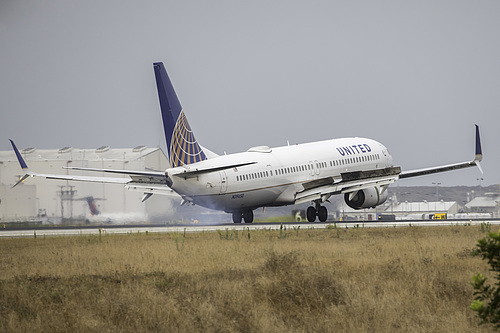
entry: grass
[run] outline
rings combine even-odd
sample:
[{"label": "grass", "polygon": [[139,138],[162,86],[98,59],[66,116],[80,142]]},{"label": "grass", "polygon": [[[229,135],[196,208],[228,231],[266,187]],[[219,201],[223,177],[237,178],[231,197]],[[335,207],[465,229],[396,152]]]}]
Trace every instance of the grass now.
[{"label": "grass", "polygon": [[473,274],[487,271],[486,263],[469,255],[476,242],[486,234],[479,226],[457,226],[438,228],[357,228],[345,230],[334,227],[320,230],[296,229],[273,231],[226,231],[218,233],[110,236],[51,237],[32,239],[2,239],[0,245],[0,331],[14,332],[35,331],[112,331],[127,332],[146,331],[183,332],[190,331],[224,332],[337,331],[376,332],[398,331],[411,332],[491,332],[491,326],[478,326],[478,320],[469,308],[473,291],[469,283]]}]

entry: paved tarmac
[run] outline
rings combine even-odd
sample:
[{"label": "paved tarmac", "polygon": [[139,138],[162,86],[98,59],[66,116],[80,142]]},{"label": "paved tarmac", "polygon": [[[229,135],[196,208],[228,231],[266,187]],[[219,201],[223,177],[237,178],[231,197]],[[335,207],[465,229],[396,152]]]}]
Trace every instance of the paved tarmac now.
[{"label": "paved tarmac", "polygon": [[0,238],[37,237],[71,236],[86,235],[113,234],[134,234],[157,233],[210,232],[230,230],[257,230],[261,229],[272,230],[278,230],[282,228],[286,228],[286,230],[293,230],[300,227],[301,230],[314,229],[321,229],[335,226],[342,229],[351,228],[388,228],[417,226],[424,227],[467,225],[479,225],[483,224],[500,225],[500,220],[475,220],[471,221],[467,220],[426,220],[424,221],[401,221],[379,222],[337,222],[315,223],[267,223],[235,224],[231,223],[214,225],[205,225],[201,224],[193,225],[115,225],[91,226],[53,227],[42,227],[38,228],[9,230],[8,228],[0,230]]}]

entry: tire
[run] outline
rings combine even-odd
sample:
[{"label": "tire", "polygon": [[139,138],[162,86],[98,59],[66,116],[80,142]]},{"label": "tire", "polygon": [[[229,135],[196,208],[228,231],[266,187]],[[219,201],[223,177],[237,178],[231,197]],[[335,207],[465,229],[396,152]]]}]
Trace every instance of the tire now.
[{"label": "tire", "polygon": [[252,210],[248,210],[243,212],[243,218],[246,224],[247,223],[252,223],[254,218],[254,215]]},{"label": "tire", "polygon": [[328,216],[328,212],[326,207],[322,206],[320,206],[318,212],[318,218],[320,222],[325,222],[327,220]]},{"label": "tire", "polygon": [[309,206],[306,213],[308,222],[314,222],[316,219],[316,211],[314,207],[310,206]]},{"label": "tire", "polygon": [[236,211],[232,213],[232,218],[234,223],[241,223],[242,219],[242,213],[240,211]]}]

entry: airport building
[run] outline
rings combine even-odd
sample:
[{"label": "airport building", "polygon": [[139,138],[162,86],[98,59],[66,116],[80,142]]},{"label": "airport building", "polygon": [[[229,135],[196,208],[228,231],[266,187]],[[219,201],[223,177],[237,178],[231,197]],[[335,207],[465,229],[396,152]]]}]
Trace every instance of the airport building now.
[{"label": "airport building", "polygon": [[365,221],[388,220],[422,220],[445,219],[463,219],[467,220],[471,219],[490,218],[500,218],[500,199],[498,194],[491,194],[484,197],[478,197],[462,206],[455,201],[438,201],[398,202],[394,197],[389,199],[383,204],[372,209],[355,210],[350,208],[344,202],[340,203],[337,213],[336,219],[341,220],[361,220]]},{"label": "airport building", "polygon": [[[88,197],[93,197],[95,207],[100,211],[102,216],[110,216],[110,219],[123,219],[132,218],[138,222],[151,220],[157,217],[165,219],[172,212],[172,206],[165,196],[154,195],[144,203],[140,201],[144,193],[127,190],[123,185],[54,180],[37,177],[30,178],[15,188],[11,188],[23,174],[22,170],[13,151],[2,151],[0,155],[0,223],[19,221],[45,221],[57,223],[64,219],[71,219],[75,221],[88,219],[90,214]],[[106,146],[95,149],[81,149],[70,147],[54,150],[30,148],[20,151],[30,169],[38,173],[87,175],[113,177],[113,174],[105,174],[97,172],[79,171],[64,169],[66,167],[76,167],[139,170],[151,170],[162,171],[168,168],[168,160],[161,149],[139,146],[134,148],[114,149]]]},{"label": "airport building", "polygon": [[393,214],[403,219],[410,219],[421,220],[433,219],[438,214],[446,214],[446,216],[453,216],[458,213],[459,207],[457,202],[440,201],[436,202],[437,201],[431,202],[424,201],[422,202],[394,202],[385,210],[385,214]]},{"label": "airport building", "polygon": [[498,193],[487,193],[483,196],[479,196],[473,199],[465,205],[466,209],[472,213],[481,214],[490,214],[494,217],[498,218],[500,215],[499,209],[500,207],[500,198]]}]

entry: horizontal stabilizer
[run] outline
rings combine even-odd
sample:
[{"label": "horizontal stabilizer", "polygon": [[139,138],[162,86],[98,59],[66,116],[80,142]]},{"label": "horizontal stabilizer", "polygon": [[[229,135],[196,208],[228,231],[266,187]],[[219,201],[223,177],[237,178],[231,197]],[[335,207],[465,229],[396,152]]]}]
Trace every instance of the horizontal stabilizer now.
[{"label": "horizontal stabilizer", "polygon": [[192,170],[186,169],[182,172],[176,173],[177,174],[172,174],[173,176],[189,178],[191,177],[195,177],[201,174],[203,174],[220,171],[235,168],[255,164],[258,162],[247,162],[245,163],[241,163],[228,165],[213,167],[212,168],[198,169]]}]

